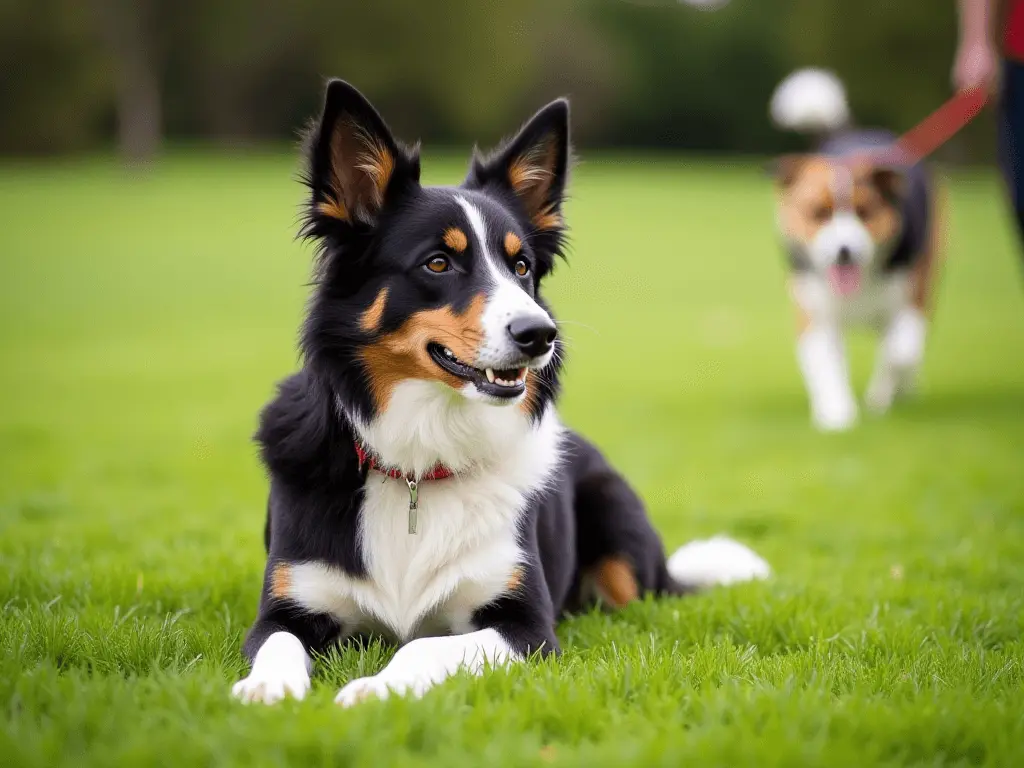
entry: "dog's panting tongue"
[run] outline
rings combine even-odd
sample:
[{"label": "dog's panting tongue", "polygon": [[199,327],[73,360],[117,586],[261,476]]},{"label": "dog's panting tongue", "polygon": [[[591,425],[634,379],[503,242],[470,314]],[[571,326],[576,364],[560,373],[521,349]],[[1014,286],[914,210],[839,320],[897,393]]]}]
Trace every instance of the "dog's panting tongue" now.
[{"label": "dog's panting tongue", "polygon": [[829,268],[829,278],[833,291],[838,294],[844,296],[852,294],[859,290],[861,282],[861,270],[859,266],[853,265],[835,265]]}]

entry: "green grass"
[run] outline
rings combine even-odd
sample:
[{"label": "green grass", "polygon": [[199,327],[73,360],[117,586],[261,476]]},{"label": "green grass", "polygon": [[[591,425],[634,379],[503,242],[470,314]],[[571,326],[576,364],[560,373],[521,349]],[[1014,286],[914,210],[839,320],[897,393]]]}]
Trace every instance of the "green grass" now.
[{"label": "green grass", "polygon": [[[576,174],[570,218],[575,230],[571,264],[557,272],[548,291],[572,338],[563,418],[592,437],[641,491],[669,548],[721,530],[755,546],[776,568],[773,580],[681,600],[642,602],[614,616],[585,615],[562,625],[563,660],[448,682],[419,702],[395,700],[340,711],[331,700],[345,679],[379,669],[388,651],[345,651],[321,662],[310,699],[269,708],[240,706],[227,693],[243,669],[239,643],[255,611],[261,575],[265,483],[250,439],[259,407],[296,363],[295,342],[311,254],[292,239],[299,191],[288,156],[228,158],[200,154],[172,157],[148,180],[130,180],[101,160],[51,165],[7,164],[0,176],[0,765],[488,765],[715,765],[1024,765],[1024,284],[994,175],[957,176],[952,186],[952,243],[920,397],[883,420],[868,420],[850,434],[826,436],[811,431],[792,351],[792,328],[766,182],[752,165],[722,167],[648,158],[625,164],[590,159]],[[859,338],[852,348],[860,388],[870,367],[871,344]],[[462,166],[440,161],[426,171],[433,181],[455,181]]]}]

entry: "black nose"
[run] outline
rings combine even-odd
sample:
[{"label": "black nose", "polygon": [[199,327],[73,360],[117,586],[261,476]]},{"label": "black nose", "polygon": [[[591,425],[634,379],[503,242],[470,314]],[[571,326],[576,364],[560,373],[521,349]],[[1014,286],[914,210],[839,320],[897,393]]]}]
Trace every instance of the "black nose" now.
[{"label": "black nose", "polygon": [[514,319],[507,327],[510,336],[518,348],[529,357],[538,357],[547,353],[552,349],[557,333],[557,327],[549,318],[543,317],[531,316]]},{"label": "black nose", "polygon": [[848,265],[852,263],[852,251],[846,246],[842,246],[839,250],[837,258],[837,265]]}]

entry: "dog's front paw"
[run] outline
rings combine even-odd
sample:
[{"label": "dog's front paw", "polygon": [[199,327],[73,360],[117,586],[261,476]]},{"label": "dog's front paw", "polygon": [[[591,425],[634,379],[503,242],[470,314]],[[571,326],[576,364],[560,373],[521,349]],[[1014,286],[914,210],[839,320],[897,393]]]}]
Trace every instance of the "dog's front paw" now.
[{"label": "dog's front paw", "polygon": [[301,701],[310,689],[310,679],[308,674],[278,675],[265,675],[255,671],[249,676],[238,682],[232,688],[232,695],[244,703],[256,702],[266,704],[273,704],[289,696]]},{"label": "dog's front paw", "polygon": [[856,404],[852,400],[846,401],[836,401],[820,405],[813,410],[812,418],[815,425],[819,430],[827,432],[844,431],[855,425],[858,415]]},{"label": "dog's front paw", "polygon": [[343,707],[349,707],[367,700],[385,700],[393,693],[400,695],[404,692],[400,689],[389,688],[381,674],[356,679],[349,682],[340,690],[335,699],[335,703]]}]

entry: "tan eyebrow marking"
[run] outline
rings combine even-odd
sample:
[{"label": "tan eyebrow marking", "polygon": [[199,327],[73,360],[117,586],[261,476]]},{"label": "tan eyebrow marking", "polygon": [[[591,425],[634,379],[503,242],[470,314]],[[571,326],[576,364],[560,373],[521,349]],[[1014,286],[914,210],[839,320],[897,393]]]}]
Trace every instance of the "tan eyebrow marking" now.
[{"label": "tan eyebrow marking", "polygon": [[505,236],[504,241],[504,247],[507,254],[511,257],[517,255],[521,250],[522,246],[522,242],[519,236],[512,232],[508,232]]},{"label": "tan eyebrow marking", "polygon": [[453,226],[445,230],[443,234],[443,241],[446,246],[455,251],[461,253],[467,249],[468,245],[468,239],[463,230],[458,227]]}]

